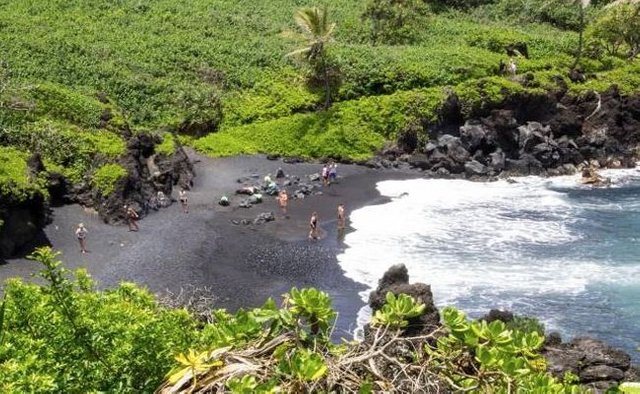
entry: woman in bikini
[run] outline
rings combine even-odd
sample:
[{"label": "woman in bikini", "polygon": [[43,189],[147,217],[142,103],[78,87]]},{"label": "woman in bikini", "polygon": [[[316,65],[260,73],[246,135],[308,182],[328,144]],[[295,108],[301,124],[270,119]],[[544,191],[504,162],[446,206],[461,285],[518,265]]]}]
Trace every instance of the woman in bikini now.
[{"label": "woman in bikini", "polygon": [[82,254],[88,253],[85,242],[86,238],[88,232],[83,223],[79,223],[75,233],[80,245],[81,251]]},{"label": "woman in bikini", "polygon": [[318,214],[315,212],[313,212],[312,216],[311,216],[309,224],[310,226],[309,239],[317,240],[318,238]]}]

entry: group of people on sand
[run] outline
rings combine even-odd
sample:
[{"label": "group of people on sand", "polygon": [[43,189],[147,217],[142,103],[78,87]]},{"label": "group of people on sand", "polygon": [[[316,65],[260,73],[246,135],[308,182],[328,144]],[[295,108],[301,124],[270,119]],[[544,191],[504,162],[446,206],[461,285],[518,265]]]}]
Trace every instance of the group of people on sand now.
[{"label": "group of people on sand", "polygon": [[[337,180],[337,164],[334,162],[324,164],[321,173],[322,181],[324,186],[329,186]],[[128,225],[128,231],[133,232],[139,231],[138,221],[139,217],[138,213],[129,205],[123,205],[124,215]],[[89,232],[83,223],[79,223],[77,228],[75,234],[80,246],[81,253],[85,254],[89,252],[86,247],[86,239]],[[287,213],[289,197],[285,188],[279,191],[278,190],[276,199],[285,218],[288,218]],[[317,212],[313,212],[310,219],[309,224],[310,229],[308,239],[315,240],[319,239],[318,228],[319,218]],[[345,229],[346,222],[345,205],[341,202],[337,207],[337,224],[339,232]],[[181,188],[178,194],[178,198],[184,213],[189,213],[188,198],[185,188]],[[169,200],[162,191],[158,191],[157,200],[161,206],[166,206]],[[269,188],[276,184],[269,175],[264,178]]]},{"label": "group of people on sand", "polygon": [[[330,186],[331,183],[334,183],[337,177],[337,163],[329,163],[323,165],[321,175],[324,186]],[[309,221],[309,231],[308,238],[311,240],[317,240],[319,237],[318,227],[319,217],[317,212],[313,212]],[[287,213],[289,197],[287,192],[284,188],[278,192],[276,199],[285,218],[288,218]],[[339,231],[344,230],[346,223],[346,218],[345,207],[343,203],[337,205],[337,222]],[[269,176],[268,181],[272,181]],[[267,177],[265,177],[265,182],[267,181]]]},{"label": "group of people on sand", "polygon": [[322,169],[321,175],[324,186],[329,186],[336,181],[337,177],[337,165],[334,161],[329,163],[325,163]]},{"label": "group of people on sand", "polygon": [[[128,232],[135,232],[139,231],[138,221],[139,215],[133,207],[125,204],[123,207],[124,212],[124,216],[128,225]],[[75,234],[80,246],[80,250],[82,254],[89,253],[86,247],[86,239],[89,232],[83,223],[79,223],[76,229]],[[189,213],[187,192],[186,192],[185,188],[181,188],[179,192],[179,199],[184,213]],[[159,203],[165,205],[167,200],[168,200],[162,191],[158,191],[157,198]]]},{"label": "group of people on sand", "polygon": [[[310,219],[309,224],[310,229],[309,231],[308,238],[311,240],[316,240],[319,238],[318,227],[319,216],[317,212],[313,212]],[[337,207],[337,223],[338,231],[341,232],[345,229],[346,221],[346,216],[345,207],[343,203],[339,203]]]}]

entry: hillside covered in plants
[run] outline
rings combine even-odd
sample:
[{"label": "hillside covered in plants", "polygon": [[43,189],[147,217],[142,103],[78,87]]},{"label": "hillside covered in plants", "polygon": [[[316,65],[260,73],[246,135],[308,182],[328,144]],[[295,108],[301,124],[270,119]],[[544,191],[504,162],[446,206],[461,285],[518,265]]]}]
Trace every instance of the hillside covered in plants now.
[{"label": "hillside covered in plants", "polygon": [[[455,92],[466,115],[481,107],[500,102],[509,94],[525,91],[537,93],[555,89],[562,80],[574,95],[593,90],[602,91],[615,83],[625,95],[636,91],[640,83],[635,59],[638,49],[638,15],[632,3],[604,9],[607,1],[577,2],[556,0],[434,1],[327,1],[324,31],[309,31],[305,36],[293,17],[295,12],[308,4],[290,0],[271,0],[249,5],[241,1],[198,0],[187,3],[165,0],[152,2],[128,1],[75,1],[9,2],[0,5],[2,78],[0,115],[2,154],[24,163],[24,154],[41,153],[47,171],[60,173],[74,185],[91,176],[91,187],[107,196],[125,172],[107,164],[120,162],[131,134],[148,133],[161,138],[174,130],[199,151],[212,155],[255,153],[362,160],[372,157],[388,141],[394,141],[409,125],[436,120],[446,98]],[[43,190],[43,184],[23,171],[7,170],[3,160],[1,183],[16,198],[26,189]],[[527,80],[506,77],[499,66],[514,57],[518,73]],[[156,150],[163,153],[172,152],[172,138],[167,138]],[[315,45],[319,55],[302,51]],[[569,69],[578,70],[573,82],[569,77]]]}]

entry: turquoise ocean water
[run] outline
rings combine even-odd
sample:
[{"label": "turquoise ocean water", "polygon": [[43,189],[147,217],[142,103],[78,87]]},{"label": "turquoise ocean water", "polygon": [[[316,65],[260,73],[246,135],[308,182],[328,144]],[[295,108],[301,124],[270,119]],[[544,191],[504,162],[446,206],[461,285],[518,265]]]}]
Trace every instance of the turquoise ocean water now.
[{"label": "turquoise ocean water", "polygon": [[[606,188],[593,188],[579,184],[579,176],[548,178],[531,177],[517,178],[515,183],[504,181],[481,183],[458,180],[423,180],[387,181],[377,184],[381,193],[393,199],[387,204],[366,207],[350,213],[351,225],[356,230],[345,237],[347,247],[338,259],[347,276],[373,289],[389,265],[400,263],[407,265],[411,280],[431,284],[437,306],[455,305],[474,317],[482,316],[492,308],[508,309],[518,314],[537,316],[549,330],[559,331],[566,340],[578,335],[591,335],[629,352],[636,361],[640,361],[640,246],[640,170],[608,170],[601,173],[613,179],[614,186]],[[360,325],[368,319],[369,311],[364,307],[359,316]],[[362,295],[365,301],[368,294],[366,290]]]}]

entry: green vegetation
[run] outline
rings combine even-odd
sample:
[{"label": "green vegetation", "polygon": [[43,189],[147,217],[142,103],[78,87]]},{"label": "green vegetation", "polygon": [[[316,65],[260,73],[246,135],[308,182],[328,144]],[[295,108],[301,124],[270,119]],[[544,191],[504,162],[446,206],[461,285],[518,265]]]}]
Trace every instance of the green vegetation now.
[{"label": "green vegetation", "polygon": [[[495,321],[488,324],[484,321],[468,321],[463,313],[453,308],[445,308],[442,313],[444,323],[451,333],[447,336],[438,338],[436,347],[427,347],[430,359],[443,373],[457,390],[476,390],[480,392],[492,392],[497,388],[516,388],[525,392],[572,393],[581,392],[578,387],[555,380],[545,373],[546,361],[536,352],[542,345],[545,338],[536,331],[526,332],[509,330],[502,321]],[[464,366],[471,362],[476,374],[468,374]]]},{"label": "green vegetation", "polygon": [[[86,271],[67,272],[62,266],[57,253],[48,248],[40,248],[31,257],[43,265],[40,277],[45,284],[28,284],[14,278],[6,283],[4,298],[0,304],[0,389],[3,393],[88,392],[151,392],[158,388],[180,392],[228,390],[235,393],[325,391],[340,389],[364,392],[431,386],[457,391],[463,389],[484,392],[500,392],[509,386],[514,392],[575,393],[582,391],[571,383],[557,381],[544,372],[545,362],[537,352],[544,338],[536,331],[521,331],[509,328],[499,321],[490,323],[467,320],[463,313],[453,308],[442,310],[443,327],[420,337],[404,338],[402,327],[426,307],[407,295],[387,295],[387,303],[371,324],[369,340],[361,343],[334,344],[328,338],[336,315],[326,293],[313,289],[291,289],[280,308],[270,299],[262,307],[231,313],[215,309],[206,321],[184,309],[173,309],[161,306],[149,292],[126,282],[114,289],[98,291]],[[403,368],[385,368],[382,359],[398,364]]]},{"label": "green vegetation", "polygon": [[305,42],[305,46],[286,55],[289,56],[297,56],[307,63],[311,69],[308,83],[312,86],[317,82],[321,83],[324,89],[324,109],[328,108],[331,102],[332,90],[332,85],[336,85],[335,81],[337,72],[332,64],[328,52],[328,45],[333,41],[333,37],[336,24],[330,21],[326,5],[323,9],[317,7],[301,8],[295,12],[294,18],[299,30],[303,32],[296,34],[291,32],[287,35]]},{"label": "green vegetation", "polygon": [[129,283],[123,283],[118,288],[102,292],[96,290],[86,271],[80,270],[71,275],[61,266],[56,253],[48,249],[39,249],[31,256],[45,266],[39,276],[47,282],[46,286],[24,283],[17,279],[8,281],[4,289],[4,316],[0,338],[0,391],[5,393],[92,392],[153,392],[170,366],[175,354],[187,350],[198,337],[197,324],[186,311],[165,309],[159,306],[150,293]]},{"label": "green vegetation", "polygon": [[[324,3],[303,5],[296,0],[267,0],[249,7],[243,2],[220,0],[158,0],[146,5],[136,0],[56,1],[42,2],[9,2],[0,6],[0,56],[0,143],[28,153],[40,151],[48,168],[78,182],[104,164],[115,163],[124,152],[128,130],[162,134],[167,130],[190,136],[188,143],[208,155],[259,153],[364,160],[410,127],[426,141],[426,131],[416,126],[434,118],[449,92],[461,94],[467,115],[499,100],[509,93],[528,91],[539,93],[555,88],[558,77],[563,78],[573,93],[605,89],[615,82],[625,94],[639,91],[637,61],[629,61],[638,53],[638,3],[606,7],[609,1],[578,2],[571,0],[441,0],[419,1],[373,0],[354,2],[331,0]],[[508,60],[507,47],[514,49],[519,73],[527,74],[527,87],[498,74],[498,62]],[[565,76],[574,64],[593,77],[583,84],[572,83]],[[172,137],[166,137],[157,152],[170,154]]]},{"label": "green vegetation", "polygon": [[427,5],[424,1],[418,0],[369,0],[362,16],[365,19],[371,24],[370,28],[370,32],[371,41],[374,45],[382,43],[387,44],[397,44],[410,43],[414,38],[421,25],[427,22],[425,17],[428,11]]},{"label": "green vegetation", "polygon": [[29,198],[35,193],[44,193],[46,196],[46,191],[43,180],[39,179],[32,180],[29,175],[27,165],[27,154],[11,147],[6,147],[0,146],[0,197],[5,198],[11,196],[19,201],[23,201]]},{"label": "green vegetation", "polygon": [[155,147],[155,152],[159,154],[169,155],[173,154],[173,153],[175,149],[175,142],[174,137],[171,133],[167,133],[162,137],[162,142]]},{"label": "green vegetation", "polygon": [[624,54],[631,59],[637,56],[640,52],[640,5],[636,5],[623,3],[619,5],[606,8],[590,26],[587,32],[587,36],[589,39],[592,56],[601,56],[603,51],[610,56],[617,56]]},{"label": "green vegetation", "polygon": [[424,304],[416,304],[414,299],[406,294],[401,294],[396,297],[393,293],[388,292],[385,299],[386,303],[381,309],[377,311],[373,317],[372,322],[374,324],[398,328],[406,327],[409,323],[409,319],[420,315],[424,312],[425,306]]},{"label": "green vegetation", "polygon": [[97,190],[101,192],[103,196],[107,196],[115,190],[116,183],[127,175],[126,169],[117,164],[106,164],[95,171],[91,180],[92,184]]}]

